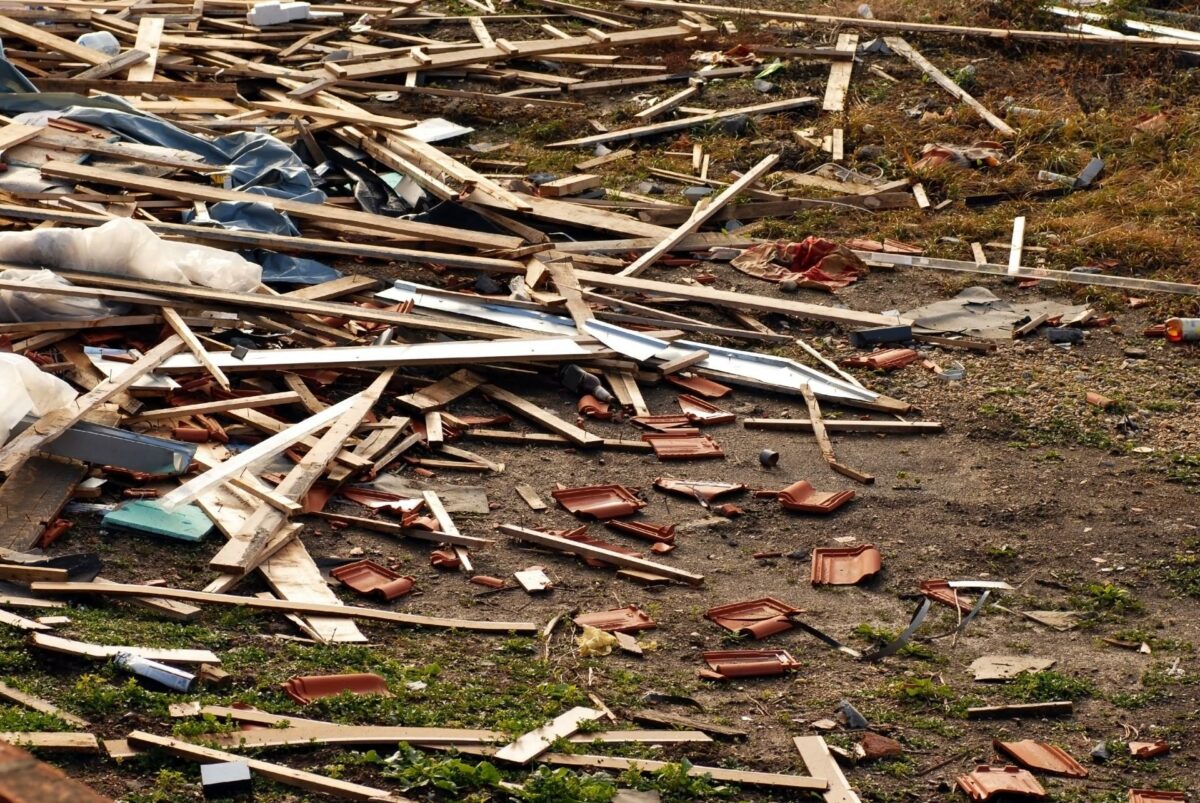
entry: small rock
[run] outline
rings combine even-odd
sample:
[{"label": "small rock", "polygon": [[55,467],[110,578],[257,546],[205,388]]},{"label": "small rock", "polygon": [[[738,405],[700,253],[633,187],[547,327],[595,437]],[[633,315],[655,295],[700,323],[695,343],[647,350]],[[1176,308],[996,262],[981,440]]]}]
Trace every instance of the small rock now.
[{"label": "small rock", "polygon": [[870,726],[866,718],[847,700],[843,699],[838,704],[836,709],[838,713],[843,720],[847,728],[856,730],[861,729],[865,729]]},{"label": "small rock", "polygon": [[863,734],[860,744],[864,752],[864,760],[870,761],[901,756],[904,751],[902,745],[896,740],[869,731]]},{"label": "small rock", "polygon": [[810,725],[813,729],[826,731],[838,728],[837,723],[833,720],[825,718],[815,721]]},{"label": "small rock", "polygon": [[1111,757],[1107,745],[1104,741],[1100,741],[1091,749],[1090,756],[1094,762],[1101,763],[1108,761]]},{"label": "small rock", "polygon": [[1148,353],[1145,349],[1133,347],[1128,347],[1124,349],[1124,356],[1134,359],[1144,359],[1148,357]]},{"label": "small rock", "polygon": [[686,199],[694,203],[712,194],[713,190],[709,187],[694,186],[686,188],[682,194]]},{"label": "small rock", "polygon": [[782,292],[789,293],[794,293],[799,291],[799,283],[793,279],[787,279],[780,282],[779,287]]},{"label": "small rock", "polygon": [[360,557],[364,555],[364,549],[360,547],[354,547],[348,551],[349,556],[354,557]]},{"label": "small rock", "polygon": [[749,123],[749,116],[744,114],[741,114],[723,119],[720,123],[720,127],[723,133],[732,136],[739,136],[744,132]]},{"label": "small rock", "polygon": [[761,79],[755,79],[752,84],[754,89],[762,93],[771,93],[776,87],[775,83]]},{"label": "small rock", "polygon": [[878,145],[867,144],[860,147],[855,151],[855,158],[860,161],[873,161],[880,158],[883,154],[883,148]]},{"label": "small rock", "polygon": [[664,193],[664,188],[659,184],[649,181],[641,181],[636,187],[637,193],[644,195],[660,195]]}]

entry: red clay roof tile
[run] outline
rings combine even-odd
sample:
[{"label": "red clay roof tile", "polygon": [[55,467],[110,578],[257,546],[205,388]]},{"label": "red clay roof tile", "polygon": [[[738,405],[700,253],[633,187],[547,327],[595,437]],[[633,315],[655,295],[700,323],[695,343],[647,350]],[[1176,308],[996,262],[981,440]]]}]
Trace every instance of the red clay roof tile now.
[{"label": "red clay roof tile", "polygon": [[644,507],[646,503],[635,496],[628,487],[621,485],[597,485],[555,490],[551,494],[562,507],[579,517],[603,520],[629,515]]},{"label": "red clay roof tile", "polygon": [[1006,755],[1024,768],[1067,777],[1086,778],[1089,771],[1059,747],[1045,743],[1029,740],[1014,742],[1005,742],[993,739],[993,745],[997,753]]},{"label": "red clay roof tile", "polygon": [[857,547],[815,548],[812,553],[811,578],[812,585],[854,585],[869,577],[878,573],[882,567],[882,556],[878,549],[872,545],[862,545]]},{"label": "red clay roof tile", "polygon": [[687,415],[680,414],[644,415],[632,417],[630,421],[641,428],[653,431],[664,432],[673,431],[681,429],[694,430],[694,423]]},{"label": "red clay roof tile", "polygon": [[1133,757],[1141,759],[1152,758],[1169,752],[1170,746],[1164,739],[1151,742],[1137,741],[1128,742],[1129,751]]},{"label": "red clay roof tile", "polygon": [[704,616],[727,630],[759,639],[781,632],[792,629],[793,625],[786,615],[790,613],[797,613],[801,610],[771,597],[763,597],[758,599],[744,600],[710,608]]},{"label": "red clay roof tile", "polygon": [[791,511],[826,514],[833,512],[854,498],[854,491],[826,492],[816,491],[809,482],[801,480],[780,491],[778,495],[779,504],[785,509]]},{"label": "red clay roof tile", "polygon": [[1131,789],[1129,792],[1129,803],[1186,803],[1187,799],[1186,793],[1175,791],[1136,789]]},{"label": "red clay roof tile", "polygon": [[973,801],[985,801],[1000,793],[1035,798],[1043,798],[1047,795],[1044,789],[1033,775],[1027,771],[1014,766],[995,767],[982,765],[969,774],[959,776],[956,780],[958,785]]},{"label": "red clay roof tile", "polygon": [[731,392],[731,388],[716,382],[699,376],[692,375],[670,374],[664,377],[667,382],[686,389],[694,394],[713,399],[720,398]]},{"label": "red clay roof tile", "polygon": [[590,395],[585,395],[579,399],[577,406],[578,413],[587,417],[599,420],[612,420],[613,414],[608,403],[601,401],[594,396]]},{"label": "red clay roof tile", "polygon": [[415,584],[415,578],[408,576],[402,576],[390,569],[366,559],[340,566],[329,573],[344,584],[361,594],[377,596],[388,601],[411,592]]},{"label": "red clay roof tile", "polygon": [[714,679],[724,679],[750,677],[777,676],[799,667],[799,663],[785,650],[757,650],[708,651],[702,654],[712,673],[705,676]]},{"label": "red clay roof tile", "polygon": [[455,553],[449,550],[435,550],[430,553],[430,564],[436,568],[457,569],[462,563]]},{"label": "red clay roof tile", "polygon": [[658,525],[640,521],[612,520],[605,523],[607,527],[616,531],[635,537],[654,542],[669,543],[674,543],[675,537],[675,525],[671,524]]},{"label": "red clay roof tile", "polygon": [[662,461],[711,459],[719,459],[724,457],[724,453],[719,444],[707,435],[694,436],[680,435],[672,433],[643,434],[643,439],[651,444],[657,457]]},{"label": "red clay roof tile", "polygon": [[842,365],[852,367],[864,367],[876,370],[892,371],[903,367],[913,362],[919,358],[919,353],[912,349],[903,348],[877,351],[868,355],[849,358],[841,361]]},{"label": "red clay roof tile", "polygon": [[701,426],[732,423],[736,420],[736,414],[721,409],[703,399],[687,394],[682,394],[676,398],[682,411],[689,420]]},{"label": "red clay roof tile", "polygon": [[378,694],[390,697],[384,678],[372,673],[360,673],[322,676],[299,676],[291,678],[283,684],[283,688],[291,698],[301,705],[306,705],[317,699],[334,696],[346,692],[357,694]]},{"label": "red clay roof tile", "polygon": [[631,605],[624,608],[600,612],[579,614],[573,620],[578,627],[590,626],[602,630],[614,632],[633,633],[655,628],[657,623],[635,605]]},{"label": "red clay roof tile", "polygon": [[968,600],[957,594],[956,590],[951,588],[947,580],[943,579],[932,579],[919,582],[919,590],[921,594],[938,603],[951,607],[957,607],[963,614],[969,614],[973,607]]}]

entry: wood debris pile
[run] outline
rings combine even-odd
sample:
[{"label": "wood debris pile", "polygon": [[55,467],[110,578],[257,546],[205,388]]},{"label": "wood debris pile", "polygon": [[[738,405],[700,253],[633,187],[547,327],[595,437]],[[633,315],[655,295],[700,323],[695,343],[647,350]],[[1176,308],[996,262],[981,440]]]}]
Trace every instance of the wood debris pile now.
[{"label": "wood debris pile", "polygon": [[[883,32],[882,44],[978,115],[998,138],[1017,133],[901,37],[909,33],[994,37],[998,31],[639,0],[593,8],[555,0],[533,0],[529,14],[485,0],[466,0],[473,17],[428,10],[422,2],[249,5],[241,0],[198,0],[191,4],[49,1],[34,9],[8,9],[0,19],[15,94],[3,96],[0,254],[15,272],[0,278],[0,292],[37,304],[93,303],[102,315],[10,317],[0,327],[7,348],[78,391],[71,403],[24,416],[0,450],[3,577],[32,585],[31,607],[68,595],[128,596],[164,616],[187,621],[203,603],[278,611],[317,642],[363,642],[362,623],[532,634],[551,632],[542,623],[441,617],[345,603],[330,588],[304,542],[312,523],[361,527],[428,543],[434,563],[496,591],[512,585],[488,575],[488,552],[518,542],[582,558],[637,582],[703,585],[703,575],[657,558],[675,548],[674,524],[639,522],[611,529],[649,544],[655,557],[575,531],[541,531],[496,521],[496,532],[462,533],[438,493],[390,494],[367,484],[378,477],[463,472],[499,478],[506,468],[487,448],[498,443],[615,453],[613,459],[723,460],[722,431],[703,428],[735,420],[720,399],[732,387],[796,397],[808,419],[745,419],[746,428],[810,433],[831,473],[815,483],[873,482],[872,474],[839,461],[828,432],[937,433],[938,422],[912,420],[910,405],[871,389],[802,341],[808,364],[771,353],[798,342],[763,325],[754,314],[897,335],[863,365],[881,370],[907,365],[920,355],[887,344],[922,342],[986,350],[989,344],[919,332],[905,316],[834,306],[819,292],[806,301],[642,275],[657,264],[729,259],[763,243],[726,223],[784,217],[808,207],[927,208],[932,203],[919,182],[790,172],[773,153],[734,175],[714,176],[709,153],[694,145],[691,173],[652,168],[653,178],[702,189],[695,207],[602,188],[604,171],[660,138],[771,114],[801,122],[832,114],[838,123],[826,137],[797,131],[839,163],[845,155],[843,116],[862,37],[841,32],[834,45],[783,52],[830,63],[827,92],[720,109],[703,91],[709,81],[754,77],[761,67],[721,53],[707,69],[675,70],[636,61],[651,45],[702,51],[729,14]],[[62,509],[74,495],[107,504],[106,525],[199,542],[214,527],[223,540],[202,590],[143,585],[46,566],[41,553],[71,526]],[[533,180],[498,147],[448,145],[469,131],[452,120],[405,113],[414,103],[476,103],[504,116],[532,109],[585,117],[594,97],[644,89],[661,93],[627,125],[549,144],[578,154],[571,174]],[[503,734],[434,729],[355,727],[308,719],[226,740],[226,747],[406,742],[516,762],[622,770],[631,760],[546,752],[605,711],[575,709],[504,747]],[[64,257],[65,247],[8,250],[3,238],[28,229],[37,237],[103,226],[107,232],[151,232],[151,240],[244,252],[256,279],[245,288],[192,273],[115,271]],[[1161,282],[1028,270],[1015,231],[1009,265],[925,259],[896,241],[836,246],[841,262],[781,263],[779,252],[743,271],[761,279],[831,292],[878,268],[911,266],[1191,293]],[[643,506],[613,468],[613,485],[568,488],[520,476],[511,483],[532,510],[546,509],[545,493],[582,518],[614,520]],[[796,740],[810,777],[695,767],[718,780],[824,792],[827,800],[856,800],[819,736]],[[207,663],[216,655],[91,644],[53,636],[49,625],[0,611],[45,649],[85,658]],[[252,759],[235,759],[282,783],[356,800],[401,800],[393,793]],[[231,753],[137,730],[108,749],[116,756],[153,748],[202,762],[235,760]],[[785,510],[828,514],[853,498],[800,483],[767,493]],[[376,600],[403,600],[414,580],[380,566],[355,564],[353,574]],[[563,418],[529,398],[534,388],[561,385],[580,395],[579,418]],[[1018,41],[1107,45],[1112,38],[1081,32],[1003,31]],[[620,740],[708,741],[693,731],[614,731],[586,736]],[[89,734],[27,734],[27,743],[94,750]],[[678,388],[680,410],[651,409],[642,393],[650,386]],[[1159,35],[1122,39],[1129,46],[1180,50],[1198,43]],[[275,725],[270,715],[212,706],[192,711]],[[540,565],[517,578],[530,594],[554,587]],[[239,596],[238,582],[258,571],[273,594]],[[694,497],[715,512],[737,515],[708,485]],[[365,505],[361,516],[324,509],[334,495]],[[591,432],[592,420],[616,420],[626,428],[616,439]],[[32,288],[21,269],[50,268],[59,279]],[[425,268],[422,282],[386,281],[401,266]],[[721,319],[673,312],[677,304],[714,309]],[[855,419],[824,419],[827,403],[851,409]],[[490,406],[491,415],[469,415],[458,406],[466,399]],[[774,653],[757,652],[742,661],[758,672]],[[739,671],[739,655],[723,653],[722,671]],[[825,200],[797,196],[811,188],[837,193]]]}]

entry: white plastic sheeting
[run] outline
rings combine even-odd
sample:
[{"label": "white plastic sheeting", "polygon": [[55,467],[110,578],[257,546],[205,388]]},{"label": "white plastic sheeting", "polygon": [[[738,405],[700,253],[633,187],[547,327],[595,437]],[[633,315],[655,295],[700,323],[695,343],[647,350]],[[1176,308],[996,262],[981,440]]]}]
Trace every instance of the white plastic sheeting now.
[{"label": "white plastic sheeting", "polygon": [[0,290],[0,322],[11,322],[15,323],[46,320],[80,320],[101,318],[117,314],[128,308],[124,305],[96,299],[35,292],[38,287],[69,286],[69,282],[49,270],[32,270],[10,269],[0,271],[0,281],[11,281],[20,282],[30,287],[30,291],[18,290]]},{"label": "white plastic sheeting", "polygon": [[77,392],[66,382],[40,370],[37,365],[24,356],[8,353],[0,353],[0,443],[6,442],[12,429],[25,415],[32,414],[40,417],[64,406],[76,398]]},{"label": "white plastic sheeting", "polygon": [[261,267],[232,252],[202,245],[166,241],[155,235],[143,222],[119,218],[96,227],[84,229],[43,229],[21,232],[0,233],[0,262],[49,268],[132,276],[144,279],[181,284],[196,284],[212,288],[252,293],[261,283]]}]

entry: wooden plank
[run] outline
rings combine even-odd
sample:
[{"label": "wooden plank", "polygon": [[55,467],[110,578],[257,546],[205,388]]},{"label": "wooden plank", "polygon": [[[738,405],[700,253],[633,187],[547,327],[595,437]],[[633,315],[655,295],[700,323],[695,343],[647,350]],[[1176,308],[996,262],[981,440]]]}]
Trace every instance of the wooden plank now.
[{"label": "wooden plank", "polygon": [[0,449],[0,474],[8,475],[38,451],[82,419],[88,412],[130,386],[139,378],[153,370],[164,360],[182,349],[185,343],[177,336],[173,336],[163,341],[126,369],[99,384],[67,405],[43,416]]},{"label": "wooden plank", "polygon": [[551,148],[580,147],[597,144],[644,137],[681,130],[727,118],[744,114],[749,115],[788,111],[813,105],[819,100],[812,96],[806,96],[687,117],[625,129],[620,129],[573,140],[550,143],[544,147]]},{"label": "wooden plank", "polygon": [[487,382],[485,379],[467,369],[461,369],[424,388],[396,398],[396,401],[413,408],[422,413],[442,409],[450,403],[466,395]]},{"label": "wooden plank", "polygon": [[[980,37],[1002,41],[1028,41],[1112,47],[1115,40],[1098,37],[1048,31],[977,27],[903,21],[777,11],[750,7],[682,2],[675,0],[623,0],[625,5],[636,8],[664,9],[678,13],[688,11],[717,14],[725,16],[745,16],[763,19],[810,23],[817,25],[887,31],[945,34],[953,36]],[[1120,40],[1119,46],[1131,46],[1174,49],[1196,49],[1195,41],[1131,38]]]},{"label": "wooden plank", "polygon": [[665,376],[681,371],[706,360],[711,356],[707,351],[700,350],[685,354],[657,365],[659,372]]},{"label": "wooden plank", "polygon": [[771,154],[752,167],[702,209],[698,207],[690,217],[657,246],[643,254],[631,264],[616,275],[624,277],[636,277],[663,255],[668,252],[679,242],[699,229],[702,225],[725,205],[730,202],[741,192],[753,184],[779,160],[779,155]]},{"label": "wooden plank", "polygon": [[[85,83],[102,81],[106,78],[147,60],[150,54],[143,50],[131,49],[103,63],[78,72],[69,79],[65,79],[74,87],[81,86],[77,82]],[[42,81],[49,80],[40,76],[34,76],[40,90]],[[65,91],[76,91],[72,88]],[[41,91],[53,91],[43,89]]]},{"label": "wooden plank", "polygon": [[108,62],[110,58],[107,54],[78,44],[71,40],[60,37],[39,27],[23,23],[6,16],[0,16],[0,34],[5,34],[34,44],[46,50],[61,53],[77,61],[81,61],[91,65],[99,65]]},{"label": "wooden plank", "polygon": [[702,286],[690,286],[672,282],[662,282],[629,276],[614,276],[597,272],[575,270],[576,277],[583,284],[671,296],[718,306],[777,313],[806,319],[821,320],[857,326],[886,326],[903,325],[912,322],[902,318],[830,307],[750,294],[718,290]]},{"label": "wooden plank", "polygon": [[[52,651],[95,660],[108,660],[123,652],[139,657],[166,663],[201,664],[203,663],[220,664],[220,658],[210,651],[193,649],[165,649],[128,646],[102,645],[79,641],[44,633],[32,633],[29,642],[34,646]],[[79,585],[102,590],[126,588],[128,586],[84,583]],[[157,586],[138,586],[146,591],[140,596],[159,596]]]},{"label": "wooden plank", "polygon": [[0,564],[0,579],[25,584],[35,581],[57,581],[66,580],[68,576],[68,570],[48,567],[19,565],[15,564]]},{"label": "wooden plank", "polygon": [[567,176],[541,184],[538,188],[539,195],[545,197],[556,198],[578,194],[586,190],[600,186],[601,180],[600,176],[593,174],[578,174]]},{"label": "wooden plank", "polygon": [[392,793],[386,790],[349,782],[207,747],[202,747],[169,737],[158,736],[142,731],[132,731],[127,739],[133,746],[158,748],[176,757],[203,763],[240,762],[250,767],[254,773],[281,784],[342,799],[370,803],[412,803],[409,799]]},{"label": "wooden plank", "polygon": [[603,166],[611,163],[633,157],[635,152],[631,149],[621,149],[623,150],[614,151],[603,156],[596,157],[579,162],[574,165],[574,169],[581,172],[587,172],[597,167]]},{"label": "wooden plank", "polygon": [[[546,433],[528,433],[480,428],[467,430],[463,436],[496,442],[529,445],[568,446],[573,442],[564,436]],[[601,441],[600,448],[641,452],[649,452],[654,449],[649,442],[638,440],[610,439],[606,438]]]},{"label": "wooden plank", "polygon": [[828,783],[828,788],[823,794],[824,803],[860,803],[860,799],[853,791],[825,742],[821,736],[804,736],[802,737],[793,737],[795,745],[807,770],[812,776],[823,779]]},{"label": "wooden plank", "polygon": [[[501,532],[523,541],[586,557],[598,558],[613,565],[645,571],[664,577],[694,585],[702,585],[705,577],[684,570],[636,557],[529,529],[503,523],[496,528]],[[40,589],[43,584],[34,583],[34,590]]]},{"label": "wooden plank", "polygon": [[637,113],[634,118],[640,120],[651,120],[673,110],[700,92],[700,85],[691,85]]},{"label": "wooden plank", "polygon": [[[303,602],[202,592],[158,586],[119,584],[66,583],[33,583],[35,590],[51,594],[117,596],[154,596],[204,604],[215,604],[265,610],[280,610],[303,614],[312,613],[422,627],[472,630],[483,632],[503,632],[534,633],[539,629],[533,622],[504,622],[431,617],[388,610]],[[204,655],[204,659],[194,662],[219,663],[219,658],[207,651],[157,651],[166,654],[182,653]],[[41,640],[57,638],[34,633],[35,643],[42,647]],[[100,657],[108,657],[111,651],[128,649],[103,647],[104,653]],[[168,659],[183,662],[183,658]]]},{"label": "wooden plank", "polygon": [[493,540],[451,533],[406,528],[396,523],[383,520],[359,517],[350,515],[322,512],[317,514],[322,518],[355,526],[374,531],[397,535],[435,543],[447,543],[472,548],[483,548],[493,544]]},{"label": "wooden plank", "polygon": [[21,691],[6,684],[0,682],[0,697],[8,701],[42,713],[54,716],[71,725],[78,728],[85,728],[90,727],[90,723],[79,717],[61,709],[49,701]]},{"label": "wooden plank", "polygon": [[[473,248],[514,248],[521,246],[521,241],[513,237],[476,232],[444,226],[412,222],[330,205],[309,203],[280,198],[271,198],[271,204],[274,209],[302,218],[334,223],[350,223],[388,232]],[[125,172],[52,160],[40,168],[44,175],[122,187],[126,189],[152,193],[168,197],[207,201],[261,202],[263,196],[254,193],[192,183],[137,175]]]},{"label": "wooden plank", "polygon": [[824,421],[816,395],[808,384],[803,384],[800,389],[808,410],[810,418],[810,426],[824,459],[831,469],[838,473],[865,484],[873,484],[876,478],[839,463],[836,458],[832,445],[825,428]]},{"label": "wooden plank", "polygon": [[539,406],[515,394],[491,384],[481,385],[481,390],[491,399],[527,418],[548,430],[566,438],[576,445],[587,448],[600,447],[603,439],[545,410]]},{"label": "wooden plank", "polygon": [[515,485],[515,490],[522,499],[533,510],[538,512],[547,510],[548,506],[540,497],[532,486],[528,484],[523,483]]},{"label": "wooden plank", "polygon": [[[920,434],[941,432],[944,428],[941,422],[931,421],[918,421],[872,420],[824,419],[824,426],[828,431],[852,433],[857,432],[899,434]],[[752,418],[743,420],[744,427],[750,429],[812,432],[812,422],[807,419],[777,419]]]},{"label": "wooden plank", "polygon": [[997,131],[1007,136],[1015,136],[1017,132],[985,107],[952,79],[925,58],[901,37],[885,37],[885,41],[889,48],[906,59],[947,92],[971,108],[991,126]]},{"label": "wooden plank", "polygon": [[229,380],[222,370],[213,363],[204,347],[178,313],[172,307],[162,307],[161,312],[164,319],[169,326],[199,361],[222,389],[228,392],[232,389]]},{"label": "wooden plank", "polygon": [[748,735],[747,731],[743,729],[702,720],[687,716],[665,712],[649,710],[638,710],[629,713],[631,719],[637,722],[686,728],[729,739],[745,739]]},{"label": "wooden plank", "polygon": [[35,547],[45,528],[56,520],[60,511],[71,498],[76,487],[86,474],[86,468],[82,463],[69,462],[34,456],[12,471],[0,487],[0,548],[24,551]]},{"label": "wooden plank", "polygon": [[301,402],[301,395],[293,391],[282,392],[243,397],[166,408],[142,413],[131,418],[132,421],[150,421],[175,419],[197,414],[209,414],[233,410],[249,409],[287,405]]},{"label": "wooden plank", "polygon": [[495,759],[523,765],[550,749],[556,739],[568,737],[580,729],[584,723],[598,720],[604,716],[603,712],[582,706],[577,706],[560,715],[550,722],[532,731],[526,733],[496,752]]},{"label": "wooden plank", "polygon": [[62,751],[76,753],[99,753],[100,747],[96,735],[89,733],[55,732],[23,732],[0,732],[0,741],[26,748]]},{"label": "wooden plank", "polygon": [[131,67],[128,73],[128,80],[134,82],[154,82],[159,52],[159,46],[163,36],[165,18],[160,16],[144,16],[140,18],[134,48],[147,53],[148,58]]},{"label": "wooden plank", "polygon": [[[422,492],[422,497],[428,510],[438,523],[438,529],[453,536],[461,535],[437,493],[427,490]],[[466,549],[457,544],[453,546],[454,555],[459,559],[460,570],[466,573],[474,573],[474,568]]]},{"label": "wooden plank", "polygon": [[845,110],[845,101],[852,75],[853,65],[853,57],[857,50],[858,40],[858,35],[843,33],[838,36],[835,50],[843,54],[849,54],[849,58],[845,58],[834,62],[831,67],[822,107],[823,111],[829,112],[840,113]]}]

